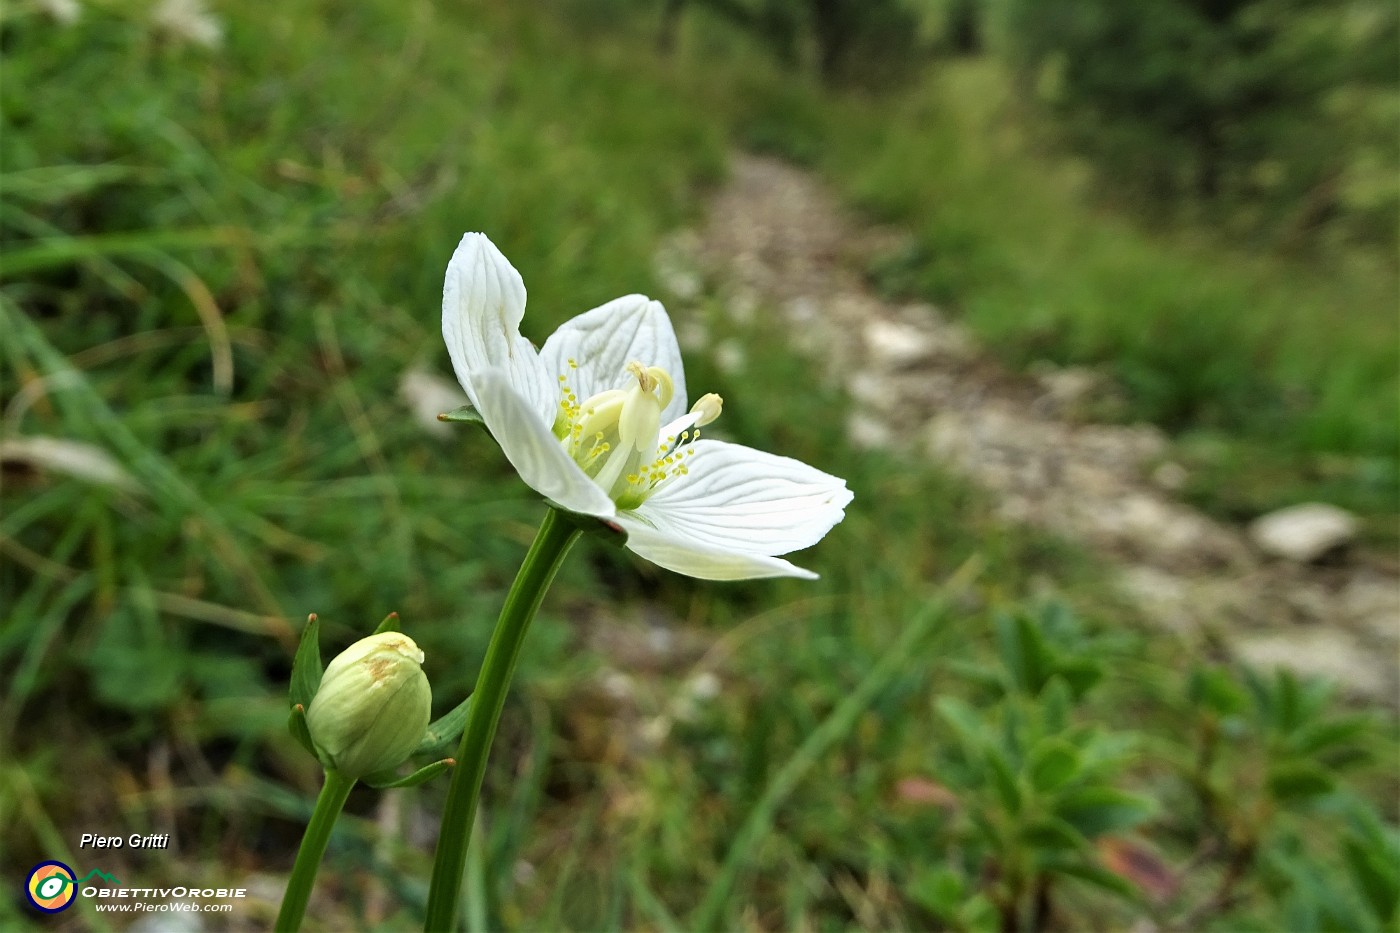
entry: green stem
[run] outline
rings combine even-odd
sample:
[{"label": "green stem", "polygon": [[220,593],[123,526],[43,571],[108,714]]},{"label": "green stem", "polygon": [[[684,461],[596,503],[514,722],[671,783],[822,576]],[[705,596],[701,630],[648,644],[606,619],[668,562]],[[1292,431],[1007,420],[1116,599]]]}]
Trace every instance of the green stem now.
[{"label": "green stem", "polygon": [[324,782],[313,813],[303,837],[274,928],[277,933],[295,933],[302,922],[318,869],[334,825],[356,781],[334,770],[326,770]]},{"label": "green stem", "polygon": [[548,512],[506,598],[479,674],[468,719],[460,743],[443,814],[428,900],[424,929],[430,933],[445,933],[455,928],[456,909],[467,856],[468,845],[490,750],[526,632],[563,559],[581,529],[552,507]]}]

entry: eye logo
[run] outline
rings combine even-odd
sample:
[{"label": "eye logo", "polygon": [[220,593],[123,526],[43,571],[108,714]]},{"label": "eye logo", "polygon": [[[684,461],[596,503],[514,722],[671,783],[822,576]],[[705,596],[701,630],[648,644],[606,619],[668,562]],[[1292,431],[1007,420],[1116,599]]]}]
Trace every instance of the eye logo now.
[{"label": "eye logo", "polygon": [[98,869],[93,869],[81,879],[77,879],[73,870],[62,862],[51,860],[36,865],[29,874],[26,884],[26,894],[31,904],[38,910],[49,913],[61,912],[69,907],[76,898],[80,886],[97,877],[108,883],[120,886],[121,882],[110,875]]},{"label": "eye logo", "polygon": [[39,910],[48,913],[56,913],[67,909],[77,897],[77,885],[75,875],[72,869],[65,864],[57,861],[46,861],[35,866],[29,874],[26,886],[26,893],[31,904]]}]

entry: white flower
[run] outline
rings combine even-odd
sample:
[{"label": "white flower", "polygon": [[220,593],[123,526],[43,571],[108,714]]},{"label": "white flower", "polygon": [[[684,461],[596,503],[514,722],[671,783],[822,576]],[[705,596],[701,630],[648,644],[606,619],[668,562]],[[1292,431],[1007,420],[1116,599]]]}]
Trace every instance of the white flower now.
[{"label": "white flower", "polygon": [[798,461],[730,443],[699,439],[701,428],[721,415],[722,400],[707,394],[688,410],[680,349],[663,305],[638,294],[618,298],[566,322],[538,351],[518,331],[527,298],[520,275],[483,234],[465,234],[449,263],[444,290],[443,332],[458,379],[485,424],[525,483],[562,509],[614,522],[627,531],[627,548],[672,571],[712,580],[781,576],[816,577],[778,556],[816,544],[841,518],[852,496],[844,481]]}]

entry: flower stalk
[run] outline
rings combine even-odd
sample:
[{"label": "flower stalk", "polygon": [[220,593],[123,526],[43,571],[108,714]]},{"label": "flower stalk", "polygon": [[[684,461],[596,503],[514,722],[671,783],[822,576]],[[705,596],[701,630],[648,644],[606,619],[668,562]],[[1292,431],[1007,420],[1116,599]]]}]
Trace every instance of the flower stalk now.
[{"label": "flower stalk", "polygon": [[327,770],[322,788],[300,846],[274,928],[277,933],[295,933],[301,925],[318,870],[330,837],[332,829],[343,808],[356,780],[335,770]]},{"label": "flower stalk", "polygon": [[582,529],[557,509],[549,508],[505,601],[480,671],[468,718],[456,756],[457,763],[446,799],[431,880],[424,929],[430,933],[455,929],[456,913],[471,834],[489,754],[527,630],[561,563]]}]

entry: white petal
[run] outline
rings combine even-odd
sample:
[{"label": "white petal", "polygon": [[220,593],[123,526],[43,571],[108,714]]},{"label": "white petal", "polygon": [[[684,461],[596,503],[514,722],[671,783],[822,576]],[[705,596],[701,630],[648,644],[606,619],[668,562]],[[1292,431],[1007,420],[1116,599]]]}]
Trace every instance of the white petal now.
[{"label": "white petal", "polygon": [[[569,320],[548,338],[540,354],[552,376],[565,375],[580,401],[602,391],[624,387],[636,380],[625,368],[634,359],[646,366],[657,366],[667,371],[674,383],[674,397],[661,413],[663,422],[677,418],[687,410],[686,390],[680,350],[669,318],[662,304],[641,295],[628,295],[611,301]],[[572,358],[577,364],[577,370],[570,369],[568,362]]]},{"label": "white petal", "polygon": [[628,533],[627,547],[642,557],[672,571],[698,578],[712,580],[732,580],[790,576],[814,580],[818,576],[781,558],[708,547],[689,539],[679,538],[645,523],[636,514],[624,511],[617,514],[616,520]]},{"label": "white petal", "polygon": [[693,412],[684,415],[662,426],[659,431],[660,444],[667,445],[669,438],[679,438],[681,434],[692,428],[700,420],[701,414]]},{"label": "white petal", "polygon": [[541,420],[552,424],[559,398],[558,381],[548,373],[536,350],[519,332],[527,295],[520,275],[488,238],[479,233],[465,233],[449,262],[444,285],[442,331],[458,380],[468,395],[479,408],[474,375],[487,368],[500,369]]},{"label": "white petal", "polygon": [[777,555],[814,545],[841,519],[852,496],[844,481],[796,460],[724,442],[703,439],[684,449],[696,451],[684,461],[689,473],[673,477],[636,510],[639,517],[671,538],[694,542],[697,546],[752,554]]},{"label": "white petal", "polygon": [[603,490],[591,480],[567,454],[548,426],[532,412],[527,402],[516,390],[509,376],[499,370],[488,369],[475,374],[476,406],[487,427],[500,445],[507,458],[526,484],[542,495],[568,510],[604,518],[612,518],[616,512],[615,505]]}]

